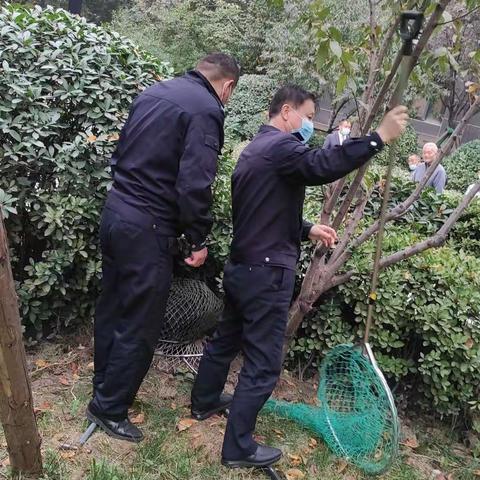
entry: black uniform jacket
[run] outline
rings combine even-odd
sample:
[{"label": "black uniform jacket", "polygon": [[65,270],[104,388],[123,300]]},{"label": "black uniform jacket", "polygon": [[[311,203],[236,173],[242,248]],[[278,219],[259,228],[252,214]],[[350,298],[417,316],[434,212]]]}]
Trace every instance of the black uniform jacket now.
[{"label": "black uniform jacket", "polygon": [[140,94],[134,102],[127,121],[121,133],[118,147],[112,158],[112,169],[114,173],[114,182],[107,201],[107,206],[121,212],[132,221],[146,214],[164,235],[178,235],[183,232],[193,245],[194,250],[201,249],[212,226],[212,218],[209,212],[212,200],[211,185],[216,174],[217,158],[223,145],[224,112],[222,103],[208,80],[200,72],[192,71],[181,77],[153,85]]},{"label": "black uniform jacket", "polygon": [[241,154],[232,177],[233,231],[233,239],[231,247],[231,260],[236,263],[263,264],[274,265],[294,269],[299,255],[300,242],[307,239],[311,224],[302,220],[303,205],[306,186],[325,184],[341,178],[362,165],[383,148],[383,143],[377,132],[367,136],[346,141],[343,145],[325,149],[320,148],[312,149],[304,145],[292,134],[283,132],[272,126],[263,125],[252,141]]}]

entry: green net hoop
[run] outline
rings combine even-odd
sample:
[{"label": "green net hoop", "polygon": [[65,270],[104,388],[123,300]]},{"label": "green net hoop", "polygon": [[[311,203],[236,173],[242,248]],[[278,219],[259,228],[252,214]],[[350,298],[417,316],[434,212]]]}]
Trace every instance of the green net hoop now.
[{"label": "green net hoop", "polygon": [[318,392],[319,407],[273,400],[269,400],[264,409],[283,418],[291,419],[320,436],[334,454],[347,460],[368,474],[380,474],[388,469],[398,453],[399,435],[399,426],[397,413],[393,398],[386,382],[374,359],[368,344],[364,348],[348,344],[337,346],[326,355],[320,367],[320,382]]}]

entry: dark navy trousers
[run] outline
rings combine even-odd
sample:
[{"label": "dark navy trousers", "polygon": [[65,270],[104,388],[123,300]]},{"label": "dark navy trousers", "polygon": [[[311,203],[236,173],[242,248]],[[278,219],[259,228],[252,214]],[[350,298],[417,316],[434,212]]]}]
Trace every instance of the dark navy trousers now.
[{"label": "dark navy trousers", "polygon": [[90,406],[93,412],[115,420],[126,418],[130,406],[150,366],[163,323],[167,299],[170,290],[173,262],[169,247],[170,240],[152,218],[130,209],[114,209],[109,207],[108,202],[102,214],[100,229],[103,274],[102,291],[97,305],[94,329],[94,396]]},{"label": "dark navy trousers", "polygon": [[229,370],[230,364],[239,352],[243,353],[244,360],[227,423],[222,452],[222,457],[227,460],[241,459],[255,452],[258,445],[253,438],[257,415],[272,392],[280,375],[282,359],[282,349],[290,304],[294,288],[295,272],[289,269],[273,266],[251,265],[228,263],[224,272],[225,308],[222,318],[212,339],[206,347],[192,392],[192,403],[196,408],[201,409],[215,404],[223,390]]}]

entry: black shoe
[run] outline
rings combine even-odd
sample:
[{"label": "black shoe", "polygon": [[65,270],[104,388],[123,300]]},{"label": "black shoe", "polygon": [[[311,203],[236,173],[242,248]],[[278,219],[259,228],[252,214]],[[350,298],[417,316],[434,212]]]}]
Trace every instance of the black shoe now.
[{"label": "black shoe", "polygon": [[280,459],[282,455],[282,451],[276,448],[270,447],[268,446],[258,445],[257,449],[255,453],[243,459],[237,460],[228,460],[223,457],[221,463],[225,466],[231,468],[254,467],[254,468],[265,467],[269,466],[275,463]]},{"label": "black shoe", "polygon": [[229,394],[221,394],[218,403],[208,408],[204,409],[199,409],[192,405],[191,410],[191,414],[193,418],[200,421],[205,420],[218,413],[227,413],[228,415],[228,410],[233,400],[233,396]]},{"label": "black shoe", "polygon": [[92,413],[89,407],[87,407],[86,416],[89,421],[94,423],[104,430],[107,435],[117,439],[137,443],[144,439],[144,435],[136,426],[132,424],[128,418],[117,421],[111,420]]}]

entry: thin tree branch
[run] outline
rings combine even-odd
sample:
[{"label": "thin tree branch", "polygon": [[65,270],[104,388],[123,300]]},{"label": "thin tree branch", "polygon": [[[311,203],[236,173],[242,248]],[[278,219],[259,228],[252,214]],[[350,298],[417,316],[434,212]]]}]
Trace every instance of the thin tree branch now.
[{"label": "thin tree branch", "polygon": [[[380,262],[380,268],[383,269],[431,248],[437,248],[445,243],[449,233],[461,215],[480,191],[480,182],[477,182],[464,196],[462,200],[436,234],[423,241],[388,256],[382,258]],[[356,272],[353,269],[343,274],[333,277],[325,290],[329,289],[344,283],[350,279]]]},{"label": "thin tree branch", "polygon": [[356,206],[351,219],[350,219],[343,235],[336,247],[334,251],[327,264],[330,264],[345,250],[359,223],[363,217],[365,207],[372,192],[365,192],[359,199]]},{"label": "thin tree branch", "polygon": [[448,234],[463,212],[467,208],[478,192],[480,192],[480,182],[477,182],[463,198],[459,204],[436,234],[429,238],[412,246],[383,258],[380,263],[380,268],[386,268],[391,265],[403,260],[409,258],[430,248],[435,248],[444,244],[448,236]]},{"label": "thin tree branch", "polygon": [[437,26],[442,26],[447,24],[452,23],[463,18],[464,18],[469,15],[480,9],[480,6],[477,6],[468,12],[462,15],[452,19],[452,20],[440,23],[437,23]]}]

